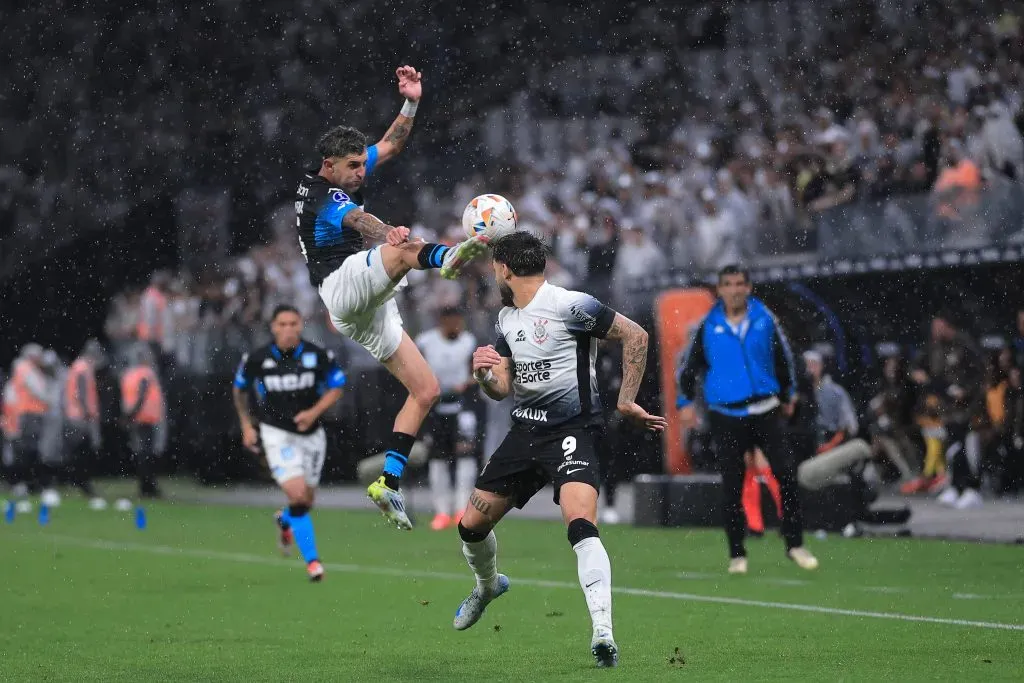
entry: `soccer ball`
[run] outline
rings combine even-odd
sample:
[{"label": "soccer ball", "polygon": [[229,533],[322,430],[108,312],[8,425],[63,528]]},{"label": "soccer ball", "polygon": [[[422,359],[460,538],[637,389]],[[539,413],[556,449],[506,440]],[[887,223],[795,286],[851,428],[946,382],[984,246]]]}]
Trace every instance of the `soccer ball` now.
[{"label": "soccer ball", "polygon": [[463,228],[468,237],[484,235],[492,241],[511,233],[517,229],[517,214],[511,203],[505,198],[495,194],[485,194],[476,197],[469,202],[464,211],[462,220]]}]

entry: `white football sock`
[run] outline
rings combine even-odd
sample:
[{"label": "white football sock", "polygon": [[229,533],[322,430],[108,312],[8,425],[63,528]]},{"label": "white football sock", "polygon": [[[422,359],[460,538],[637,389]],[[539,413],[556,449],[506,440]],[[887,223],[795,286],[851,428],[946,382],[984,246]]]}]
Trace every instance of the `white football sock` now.
[{"label": "white football sock", "polygon": [[578,558],[578,577],[585,596],[592,620],[594,629],[604,628],[610,631],[612,627],[611,569],[609,557],[599,537],[588,537],[573,546]]},{"label": "white football sock", "polygon": [[485,591],[494,591],[497,587],[497,579],[498,575],[496,561],[497,542],[495,534],[492,530],[482,541],[471,543],[463,541],[463,553],[476,578],[478,587]]},{"label": "white football sock", "polygon": [[457,512],[464,510],[467,505],[475,484],[477,473],[477,463],[475,457],[459,458],[456,462],[456,474],[455,505],[454,510]]},{"label": "white football sock", "polygon": [[435,514],[444,514],[448,515],[452,514],[451,499],[451,480],[448,460],[439,459],[431,459],[428,466],[428,475],[429,483]]}]

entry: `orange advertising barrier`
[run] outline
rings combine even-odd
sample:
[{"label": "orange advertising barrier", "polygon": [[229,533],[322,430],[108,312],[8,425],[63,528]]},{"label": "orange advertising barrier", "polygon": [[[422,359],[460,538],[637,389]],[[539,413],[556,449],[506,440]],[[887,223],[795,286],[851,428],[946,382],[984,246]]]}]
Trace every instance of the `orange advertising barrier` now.
[{"label": "orange advertising barrier", "polygon": [[668,474],[685,474],[691,471],[690,457],[686,450],[683,432],[675,405],[678,391],[676,377],[679,364],[696,327],[714,305],[716,298],[708,290],[692,288],[667,291],[658,297],[655,313],[658,328],[659,350],[663,410],[668,422],[664,435],[665,468]]}]

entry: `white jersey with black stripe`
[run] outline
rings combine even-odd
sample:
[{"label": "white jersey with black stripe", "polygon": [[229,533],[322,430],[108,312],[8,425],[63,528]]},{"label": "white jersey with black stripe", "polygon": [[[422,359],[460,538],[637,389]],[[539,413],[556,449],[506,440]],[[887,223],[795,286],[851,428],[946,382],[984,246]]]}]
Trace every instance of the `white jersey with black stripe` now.
[{"label": "white jersey with black stripe", "polygon": [[595,366],[598,339],[606,335],[615,317],[615,312],[588,294],[564,289],[545,282],[524,308],[506,307],[498,315],[496,348],[501,355],[509,358],[513,382],[514,406],[511,415],[514,422],[542,426],[557,426],[574,419],[599,420],[601,412]]}]

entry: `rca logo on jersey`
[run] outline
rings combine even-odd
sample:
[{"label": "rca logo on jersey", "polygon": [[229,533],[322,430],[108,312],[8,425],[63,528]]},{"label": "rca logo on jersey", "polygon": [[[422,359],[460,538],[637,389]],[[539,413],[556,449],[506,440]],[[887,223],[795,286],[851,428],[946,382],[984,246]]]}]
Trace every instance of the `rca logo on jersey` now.
[{"label": "rca logo on jersey", "polygon": [[585,311],[581,304],[577,303],[570,304],[569,310],[572,315],[583,324],[585,330],[589,332],[595,328],[598,320]]},{"label": "rca logo on jersey", "polygon": [[265,377],[263,381],[265,386],[268,391],[276,392],[285,391],[294,391],[313,388],[315,384],[315,373],[311,372],[304,372],[299,375],[294,374],[274,375],[269,375]]},{"label": "rca logo on jersey", "polygon": [[527,408],[517,408],[512,411],[512,416],[516,418],[537,422],[548,422],[547,410]]},{"label": "rca logo on jersey", "polygon": [[550,337],[547,328],[548,320],[543,319],[535,321],[533,331],[533,335],[534,341],[538,344],[543,344]]},{"label": "rca logo on jersey", "polygon": [[548,360],[540,360],[542,361],[522,362],[513,362],[513,374],[516,382],[523,384],[538,382],[548,382],[551,378],[551,371],[552,363]]}]

